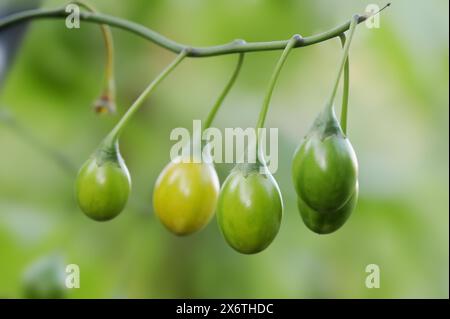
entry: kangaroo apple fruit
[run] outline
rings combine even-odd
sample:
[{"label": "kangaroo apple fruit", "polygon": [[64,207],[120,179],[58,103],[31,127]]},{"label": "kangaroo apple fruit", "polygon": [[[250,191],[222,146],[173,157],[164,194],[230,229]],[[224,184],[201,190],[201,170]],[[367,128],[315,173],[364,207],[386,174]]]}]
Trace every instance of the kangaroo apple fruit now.
[{"label": "kangaroo apple fruit", "polygon": [[[343,225],[356,205],[358,194],[358,164],[353,148],[335,115],[333,102],[335,98],[340,78],[345,66],[348,73],[348,55],[349,47],[359,19],[359,15],[354,15],[351,21],[348,38],[341,37],[344,47],[344,51],[332,92],[324,109],[315,120],[311,129],[295,152],[292,167],[292,174],[295,188],[298,198],[298,207],[305,224],[313,231],[321,234],[334,232]],[[346,130],[348,74],[344,79],[344,88],[342,114],[342,122]]]},{"label": "kangaroo apple fruit", "polygon": [[320,234],[326,234],[331,233],[335,231],[341,227],[347,220],[354,209],[356,205],[358,197],[358,193],[359,189],[357,183],[355,190],[353,194],[344,206],[335,211],[323,213],[317,211],[308,206],[301,198],[297,198],[297,204],[303,221],[308,228],[314,232]]},{"label": "kangaroo apple fruit", "polygon": [[187,235],[198,231],[207,225],[214,214],[220,187],[219,180],[213,164],[204,162],[199,163],[191,162],[183,162],[179,158],[166,166],[161,173],[158,178],[155,185],[153,197],[153,202],[155,213],[167,229],[177,235]]},{"label": "kangaroo apple fruit", "polygon": [[99,221],[105,221],[110,220],[117,216],[123,209],[127,202],[131,187],[131,179],[127,168],[120,154],[118,142],[104,144],[97,150],[91,158],[86,161],[79,171],[76,182],[76,195],[79,206],[86,215],[92,219]]},{"label": "kangaroo apple fruit", "polygon": [[283,207],[281,193],[275,180],[268,170],[262,175],[259,164],[245,164],[243,165],[238,165],[225,180],[220,193],[217,212],[218,223],[224,237],[229,245],[237,251],[246,254],[252,254],[260,252],[269,246],[278,233],[282,217]]},{"label": "kangaroo apple fruit", "polygon": [[358,165],[355,153],[349,140],[343,133],[332,108],[326,108],[316,120],[312,128],[296,151],[292,165],[293,179],[298,198],[298,207],[305,223],[311,230],[321,234],[333,232],[342,226],[354,208],[358,195]]}]

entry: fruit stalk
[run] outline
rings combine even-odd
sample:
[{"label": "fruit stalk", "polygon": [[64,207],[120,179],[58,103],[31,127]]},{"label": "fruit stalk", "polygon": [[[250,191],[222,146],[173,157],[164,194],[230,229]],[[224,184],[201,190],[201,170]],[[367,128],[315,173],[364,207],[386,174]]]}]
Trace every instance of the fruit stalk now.
[{"label": "fruit stalk", "polygon": [[113,145],[118,139],[122,131],[127,124],[131,118],[136,112],[150,93],[175,69],[186,56],[189,50],[183,50],[170,65],[165,68],[145,89],[139,96],[112,130],[107,137],[105,141],[110,145]]},{"label": "fruit stalk", "polygon": [[[347,133],[347,125],[348,109],[349,87],[349,58],[347,55],[347,57],[344,68],[343,83],[343,89],[342,102],[340,119],[340,123],[342,130],[345,136]],[[345,46],[346,38],[345,34],[341,34],[340,37],[341,42],[343,47]]]},{"label": "fruit stalk", "polygon": [[349,49],[355,30],[358,23],[359,17],[358,15],[354,15],[352,18],[349,31],[349,35],[345,43],[343,51],[343,55],[339,67],[336,79],[334,83],[333,89],[330,97],[328,101],[327,106],[328,110],[331,111],[336,94],[342,72],[347,61]]},{"label": "fruit stalk", "polygon": [[239,56],[237,64],[233,73],[230,79],[224,89],[219,96],[209,113],[205,121],[204,122],[204,130],[205,130],[210,127],[217,113],[225,98],[231,89],[236,80],[238,76],[243,63],[244,57],[244,53],[240,53]]},{"label": "fruit stalk", "polygon": [[265,121],[271,98],[275,85],[280,73],[289,53],[296,43],[302,40],[301,36],[296,34],[289,40],[281,56],[276,65],[271,77],[267,91],[265,96],[263,102],[258,121],[255,127],[258,129],[263,127]]}]

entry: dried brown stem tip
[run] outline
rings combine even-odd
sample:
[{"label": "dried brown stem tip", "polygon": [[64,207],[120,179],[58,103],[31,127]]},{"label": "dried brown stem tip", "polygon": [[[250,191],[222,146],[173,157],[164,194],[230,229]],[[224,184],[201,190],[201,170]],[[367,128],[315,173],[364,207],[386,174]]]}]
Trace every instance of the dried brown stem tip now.
[{"label": "dried brown stem tip", "polygon": [[102,94],[102,95],[94,104],[94,109],[96,113],[101,114],[114,114],[116,111],[116,105],[114,101],[109,94]]}]

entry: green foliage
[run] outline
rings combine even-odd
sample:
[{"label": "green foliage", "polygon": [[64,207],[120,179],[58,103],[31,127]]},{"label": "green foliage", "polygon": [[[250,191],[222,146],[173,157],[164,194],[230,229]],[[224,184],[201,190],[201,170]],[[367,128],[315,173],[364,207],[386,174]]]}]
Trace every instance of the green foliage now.
[{"label": "green foliage", "polygon": [[[348,133],[359,159],[359,200],[351,218],[339,232],[323,237],[308,231],[298,216],[296,198],[291,179],[291,159],[299,140],[303,137],[327,96],[341,52],[337,39],[316,46],[292,51],[275,89],[266,126],[280,128],[279,171],[275,174],[286,205],[278,236],[266,250],[254,256],[238,255],[225,244],[215,223],[210,223],[202,232],[180,239],[167,232],[157,219],[152,208],[153,183],[168,160],[171,128],[179,126],[190,127],[192,118],[203,118],[221,90],[235,62],[235,56],[185,60],[145,104],[121,136],[121,150],[133,179],[133,192],[123,213],[107,224],[92,222],[80,213],[72,190],[76,172],[66,172],[48,156],[31,147],[8,126],[0,125],[0,297],[22,297],[22,280],[24,272],[31,263],[57,249],[64,252],[67,262],[79,264],[81,272],[81,288],[67,291],[69,298],[118,297],[145,298],[169,297],[386,298],[429,297],[448,298],[448,223],[448,2],[399,0],[382,16],[380,29],[359,28],[352,45]],[[96,24],[83,24],[80,30],[64,29],[62,20],[42,20],[33,23],[0,95],[0,102],[35,135],[80,166],[151,79],[172,60],[174,55],[127,33],[113,29],[115,42],[118,116],[100,116],[92,112],[91,106],[102,87],[104,55],[101,35]],[[100,11],[142,23],[183,43],[213,45],[239,38],[257,41],[287,38],[296,32],[305,36],[331,27],[348,19],[349,14],[364,9],[360,1],[340,2],[338,11],[327,1],[266,1],[262,3],[237,1],[157,1],[137,0],[109,2],[97,0],[92,2]],[[248,54],[241,75],[226,100],[214,125],[220,127],[250,126],[254,124],[272,68],[280,52]],[[367,289],[364,284],[366,264],[377,263],[381,270],[381,289]],[[225,165],[216,165],[222,183],[230,168]],[[63,1],[48,1],[48,7]]]}]

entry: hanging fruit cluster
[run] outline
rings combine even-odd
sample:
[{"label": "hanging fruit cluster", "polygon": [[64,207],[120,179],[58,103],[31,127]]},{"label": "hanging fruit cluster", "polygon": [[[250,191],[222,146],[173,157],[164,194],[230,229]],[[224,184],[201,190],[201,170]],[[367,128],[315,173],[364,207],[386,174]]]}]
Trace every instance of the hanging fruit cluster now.
[{"label": "hanging fruit cluster", "polygon": [[[259,146],[260,138],[258,133],[256,151],[258,155],[256,163],[244,162],[235,166],[221,186],[213,162],[201,160],[204,154],[195,153],[186,158],[180,157],[167,164],[158,177],[154,188],[153,199],[154,212],[164,226],[175,235],[188,235],[196,232],[207,226],[216,212],[219,227],[227,243],[238,252],[246,254],[258,253],[270,245],[278,233],[283,215],[283,200],[277,182],[269,171]],[[292,163],[292,178],[297,197],[297,206],[304,224],[315,233],[326,234],[334,232],[345,223],[355,208],[358,198],[358,165],[355,153],[347,135],[347,116],[349,69],[348,52],[357,24],[369,17],[355,15],[348,24],[322,34],[323,40],[339,35],[343,46],[343,53],[332,91],[324,107],[315,120],[295,152]],[[147,97],[187,56],[203,55],[207,56],[230,53],[239,53],[237,64],[231,77],[207,116],[204,129],[210,127],[222,103],[238,77],[244,58],[244,52],[258,50],[256,43],[249,45],[247,50],[241,49],[247,44],[242,39],[227,45],[193,50],[161,37],[152,31],[147,36],[179,54],[144,90],[79,171],[76,181],[76,198],[80,208],[90,218],[97,221],[108,221],[119,215],[126,205],[131,189],[131,177],[119,150],[119,139],[123,130]],[[294,47],[304,45],[306,41],[317,44],[320,35],[308,39],[295,35],[280,48],[280,42],[264,43],[266,49],[285,48],[273,71],[255,128],[263,128],[274,88],[283,66],[290,52]],[[109,27],[102,24],[101,29],[106,44],[107,60],[105,78],[105,88],[94,109],[100,113],[115,111],[115,94],[112,39]],[[338,86],[344,71],[343,96],[340,121],[336,118],[334,102]],[[21,16],[0,22],[0,29],[12,21],[24,19]],[[75,1],[93,14],[96,10],[82,2]],[[121,22],[122,27],[132,30],[135,26]],[[347,39],[343,32],[349,30]],[[136,33],[143,32],[140,28]]]},{"label": "hanging fruit cluster", "polygon": [[[343,225],[354,209],[358,198],[358,165],[355,153],[346,135],[346,127],[342,128],[335,115],[333,104],[342,70],[347,62],[348,49],[357,23],[357,18],[354,18],[350,26],[349,37],[344,46],[344,54],[332,93],[323,110],[317,117],[312,126],[295,153],[292,166],[294,184],[297,195],[297,202],[299,211],[306,226],[316,233],[323,234],[334,232]],[[345,122],[347,100],[343,104],[344,124]]]},{"label": "hanging fruit cluster", "polygon": [[[216,211],[218,224],[225,240],[236,251],[246,254],[258,253],[269,246],[279,231],[283,213],[283,202],[279,186],[260,156],[256,163],[237,164],[221,186],[213,163],[199,160],[202,154],[194,154],[189,158],[178,158],[169,163],[161,172],[154,187],[153,200],[155,214],[167,229],[177,235],[189,235],[202,229],[208,224]],[[292,173],[300,214],[306,226],[315,233],[324,234],[334,232],[344,224],[355,207],[358,196],[358,166],[355,153],[346,135],[347,98],[348,94],[344,92],[341,126],[335,115],[334,100],[342,72],[346,71],[344,90],[348,90],[348,53],[351,40],[358,22],[358,15],[351,20],[348,39],[341,37],[344,46],[342,59],[330,98],[295,153],[292,166]],[[131,182],[129,173],[119,152],[118,139],[123,128],[146,97],[188,54],[184,49],[173,62],[143,92],[89,160],[80,169],[76,184],[76,194],[80,208],[92,219],[101,221],[113,219],[123,210],[130,192]],[[303,38],[296,34],[288,42],[273,72],[256,128],[263,128],[276,81],[291,49]],[[243,63],[244,54],[241,53],[233,75],[205,121],[205,129],[210,126],[221,104],[235,81]]]}]

